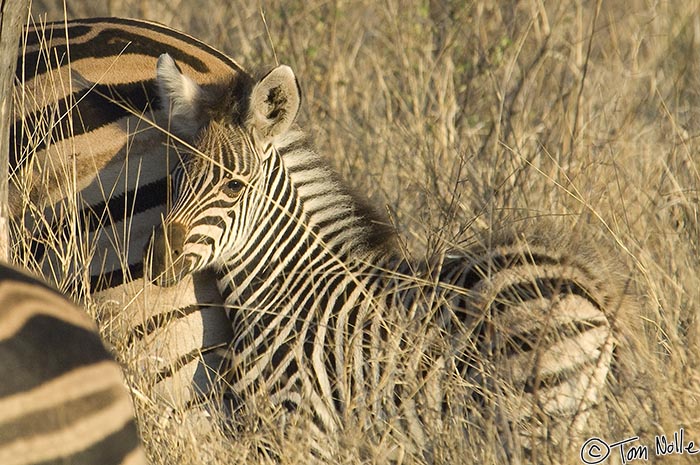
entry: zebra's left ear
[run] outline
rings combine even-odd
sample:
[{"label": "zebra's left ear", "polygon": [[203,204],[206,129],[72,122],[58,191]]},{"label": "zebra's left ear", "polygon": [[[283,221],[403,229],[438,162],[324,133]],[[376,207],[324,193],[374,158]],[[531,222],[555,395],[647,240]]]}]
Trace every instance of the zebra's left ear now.
[{"label": "zebra's left ear", "polygon": [[172,57],[166,53],[159,56],[156,68],[156,79],[159,95],[164,109],[169,113],[170,125],[175,131],[177,136],[188,138],[193,138],[198,132],[202,126],[200,120],[200,107],[202,100],[202,89],[195,81],[181,73]]},{"label": "zebra's left ear", "polygon": [[301,92],[293,71],[289,66],[281,65],[271,71],[255,85],[251,93],[248,119],[247,123],[258,131],[263,137],[263,143],[270,143],[277,137],[283,135],[291,126],[295,119],[301,105]]}]

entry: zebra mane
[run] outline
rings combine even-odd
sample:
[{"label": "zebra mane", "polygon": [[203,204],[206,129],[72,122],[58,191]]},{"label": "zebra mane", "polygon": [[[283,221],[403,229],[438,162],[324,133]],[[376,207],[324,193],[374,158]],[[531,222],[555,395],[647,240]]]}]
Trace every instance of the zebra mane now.
[{"label": "zebra mane", "polygon": [[[312,137],[295,127],[274,143],[302,198],[318,196],[335,198],[338,208],[345,210],[348,218],[353,218],[355,236],[351,238],[353,246],[358,247],[357,252],[384,255],[392,254],[396,248],[396,233],[387,216],[383,214],[364,196],[351,187],[333,168],[327,158],[315,151]],[[306,177],[309,172],[314,172],[313,177],[317,179],[324,179],[325,182],[306,183]],[[310,227],[316,226],[311,222]]]}]

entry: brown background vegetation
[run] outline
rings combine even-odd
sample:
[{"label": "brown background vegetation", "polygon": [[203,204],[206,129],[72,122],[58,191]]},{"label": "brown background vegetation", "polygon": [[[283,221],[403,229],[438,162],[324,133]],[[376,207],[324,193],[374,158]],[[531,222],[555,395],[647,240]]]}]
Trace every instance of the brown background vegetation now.
[{"label": "brown background vegetation", "polygon": [[[634,366],[637,404],[622,404],[616,439],[637,435],[653,447],[653,436],[685,427],[687,437],[700,441],[700,320],[700,7],[697,2],[659,2],[615,0],[597,2],[524,0],[520,1],[324,1],[320,0],[253,2],[226,0],[127,0],[98,5],[75,1],[66,6],[68,17],[123,16],[155,20],[189,33],[226,52],[247,69],[266,69],[277,61],[293,66],[305,94],[299,124],[315,136],[317,147],[350,184],[388,212],[409,254],[420,257],[442,247],[468,243],[477,233],[553,217],[581,242],[610,243],[633,277],[641,302],[627,320],[618,322],[638,346]],[[34,19],[63,19],[63,6],[46,1],[33,4]],[[637,409],[646,420],[637,424]]]}]

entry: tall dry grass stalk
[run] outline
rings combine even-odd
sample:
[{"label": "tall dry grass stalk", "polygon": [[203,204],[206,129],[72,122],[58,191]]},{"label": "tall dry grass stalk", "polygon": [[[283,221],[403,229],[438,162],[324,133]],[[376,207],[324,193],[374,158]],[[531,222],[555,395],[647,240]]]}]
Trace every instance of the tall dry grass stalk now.
[{"label": "tall dry grass stalk", "polygon": [[[445,248],[487,242],[490,234],[510,229],[527,235],[528,225],[546,220],[560,224],[573,249],[611,250],[620,258],[629,290],[640,296],[632,311],[617,319],[619,365],[615,369],[604,414],[599,416],[601,434],[612,442],[636,435],[653,450],[654,436],[685,428],[686,437],[700,442],[700,319],[700,217],[700,6],[694,2],[607,1],[598,3],[525,1],[384,1],[329,2],[315,1],[269,1],[261,5],[278,60],[292,66],[300,80],[305,98],[299,124],[315,136],[316,145],[349,183],[386,209],[407,253],[419,258]],[[69,17],[116,15],[156,20],[190,33],[224,51],[248,69],[273,65],[275,60],[257,3],[211,0],[165,2],[142,0],[108,3],[107,7],[77,1],[66,5]],[[138,374],[132,374],[146,440],[156,463],[244,463],[264,443],[275,440],[275,425],[242,426],[234,443],[218,433],[205,433],[175,416],[167,421],[138,387]],[[439,459],[446,462],[494,462],[487,445],[446,442]],[[289,438],[275,445],[288,463],[304,463],[308,448],[302,439]],[[62,19],[64,7],[59,3],[36,1],[32,13]],[[337,454],[338,464],[359,461],[351,436]],[[692,456],[674,456],[679,463],[692,463]],[[578,455],[560,459],[562,463],[578,463]],[[601,266],[602,277],[613,272]]]}]

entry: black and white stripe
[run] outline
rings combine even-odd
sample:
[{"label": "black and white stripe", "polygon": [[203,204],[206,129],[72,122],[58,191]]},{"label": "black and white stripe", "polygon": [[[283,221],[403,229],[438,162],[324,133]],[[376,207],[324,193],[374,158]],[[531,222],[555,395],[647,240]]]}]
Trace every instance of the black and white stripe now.
[{"label": "black and white stripe", "polygon": [[[493,416],[503,434],[516,433],[517,447],[528,448],[543,439],[554,445],[584,430],[589,409],[600,401],[612,357],[613,339],[607,312],[614,303],[601,277],[563,251],[505,239],[489,247],[476,247],[448,255],[433,263],[410,263],[396,256],[382,241],[383,231],[367,217],[320,157],[304,146],[302,134],[290,128],[300,102],[296,78],[287,66],[278,67],[253,86],[245,113],[225,112],[226,103],[207,97],[205,89],[185,94],[199,96],[186,101],[182,87],[183,78],[171,58],[159,59],[158,73],[162,98],[183,102],[191,108],[214,101],[207,114],[214,118],[180,123],[180,127],[199,128],[197,149],[181,168],[175,188],[177,200],[153,244],[153,276],[161,285],[173,285],[188,274],[203,269],[214,269],[233,324],[234,344],[229,377],[235,394],[243,406],[263,399],[309,418],[319,434],[333,435],[358,425],[368,439],[397,452],[430,456],[434,431],[451,426],[465,432],[473,416]],[[172,116],[183,119],[195,113],[181,110]]]},{"label": "black and white stripe", "polygon": [[231,331],[221,307],[222,301],[211,275],[197,274],[172,289],[162,290],[143,280],[143,249],[166,209],[169,198],[169,172],[179,163],[181,147],[167,133],[170,123],[156,92],[155,68],[157,58],[164,50],[176,57],[182,69],[206,89],[248,77],[231,59],[191,37],[151,22],[99,18],[37,25],[27,29],[19,49],[15,91],[15,120],[12,137],[10,193],[15,261],[38,272],[81,299],[90,296],[103,305],[103,318],[114,331],[111,335],[138,347],[134,352],[144,354],[142,373],[153,373],[154,391],[175,407],[186,405],[208,395],[217,381],[222,357],[220,350],[230,342]]},{"label": "black and white stripe", "polygon": [[0,463],[7,465],[45,464],[49,463],[133,465],[146,463],[134,421],[132,405],[124,387],[120,368],[107,351],[88,316],[54,290],[36,279],[5,265],[0,265],[0,369],[2,376],[0,387]]}]

